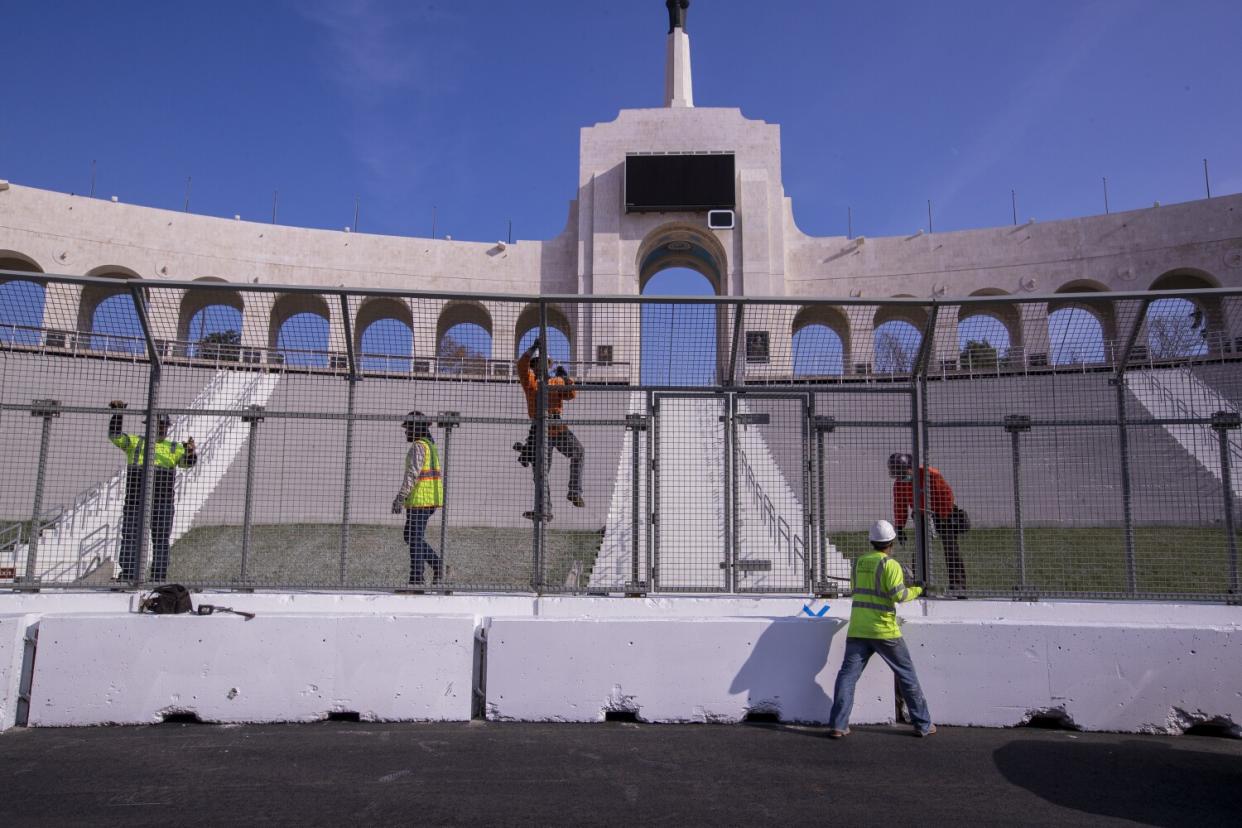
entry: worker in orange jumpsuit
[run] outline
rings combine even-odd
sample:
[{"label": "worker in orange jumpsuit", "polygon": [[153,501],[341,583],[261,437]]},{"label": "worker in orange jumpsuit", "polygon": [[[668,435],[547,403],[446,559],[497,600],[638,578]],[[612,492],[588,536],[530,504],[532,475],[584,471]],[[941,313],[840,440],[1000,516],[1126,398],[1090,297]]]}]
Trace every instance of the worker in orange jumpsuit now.
[{"label": "worker in orange jumpsuit", "polygon": [[[905,544],[905,525],[912,509],[916,509],[930,517],[935,534],[940,538],[943,547],[950,590],[960,590],[966,588],[966,576],[964,563],[960,553],[959,538],[969,527],[965,514],[955,503],[953,491],[937,468],[920,466],[921,499],[918,504],[914,504],[912,459],[910,454],[894,453],[888,457],[888,473],[894,481],[892,490],[894,519],[899,544]],[[930,504],[930,508],[925,508],[924,503]]]},{"label": "worker in orange jumpsuit", "polygon": [[[564,402],[576,398],[573,380],[563,366],[557,366],[554,375],[546,379],[547,397],[546,403],[547,429],[547,449],[543,468],[544,520],[552,519],[547,479],[554,448],[570,460],[570,466],[567,499],[576,507],[584,507],[581,482],[584,459],[584,448],[570,429],[557,421],[561,419]],[[526,440],[513,446],[519,453],[519,461],[523,466],[530,465],[537,471],[534,462],[536,456],[537,410],[539,381],[536,372],[546,372],[547,361],[541,338],[537,337],[533,343],[518,359],[516,371],[526,399],[528,416],[532,421]],[[534,518],[532,510],[524,513],[526,518]]]}]

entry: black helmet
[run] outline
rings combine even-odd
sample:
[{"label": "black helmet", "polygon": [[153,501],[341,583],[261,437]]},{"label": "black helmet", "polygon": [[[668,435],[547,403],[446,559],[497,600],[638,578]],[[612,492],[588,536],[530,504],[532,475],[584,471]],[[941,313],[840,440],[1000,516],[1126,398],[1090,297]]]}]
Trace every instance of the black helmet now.
[{"label": "black helmet", "polygon": [[403,421],[403,428],[405,429],[408,440],[422,439],[431,437],[430,422],[426,415],[423,412],[416,410],[408,412]]},{"label": "black helmet", "polygon": [[891,473],[912,469],[912,458],[910,454],[906,453],[892,453],[888,458],[887,464]]}]

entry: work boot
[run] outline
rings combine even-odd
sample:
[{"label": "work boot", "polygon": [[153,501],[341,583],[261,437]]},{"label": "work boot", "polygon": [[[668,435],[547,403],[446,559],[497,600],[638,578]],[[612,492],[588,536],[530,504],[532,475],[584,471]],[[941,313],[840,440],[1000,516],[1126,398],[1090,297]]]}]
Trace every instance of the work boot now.
[{"label": "work boot", "polygon": [[567,499],[576,507],[581,508],[585,506],[585,503],[580,494],[572,493],[567,496]]},{"label": "work boot", "polygon": [[937,727],[933,724],[925,731],[917,731],[916,729],[915,735],[920,738],[923,738],[931,736],[937,733]]},{"label": "work boot", "polygon": [[850,731],[848,727],[844,730],[830,729],[827,733],[828,738],[835,739],[841,739],[848,735]]}]

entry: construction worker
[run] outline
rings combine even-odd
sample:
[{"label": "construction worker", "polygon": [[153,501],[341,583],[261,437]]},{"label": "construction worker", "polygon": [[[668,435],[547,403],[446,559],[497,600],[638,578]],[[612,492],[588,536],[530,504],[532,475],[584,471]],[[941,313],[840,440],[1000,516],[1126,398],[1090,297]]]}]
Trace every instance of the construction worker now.
[{"label": "construction worker", "polygon": [[392,504],[392,514],[400,514],[404,508],[406,516],[403,538],[409,546],[410,566],[408,582],[411,586],[424,584],[424,569],[427,564],[432,568],[432,584],[440,584],[443,576],[443,567],[441,558],[425,539],[426,528],[435,511],[444,504],[442,469],[428,419],[421,411],[410,411],[401,423],[407,440],[411,445],[405,458],[405,471],[401,487]]},{"label": "construction worker", "polygon": [[[561,418],[564,401],[575,399],[574,383],[563,366],[557,366],[554,375],[546,380],[546,416],[549,421],[547,431],[547,450],[544,464],[543,486],[544,520],[552,519],[547,479],[553,447],[570,460],[570,466],[567,499],[576,507],[584,507],[581,489],[581,479],[584,460],[584,449],[572,431],[565,425],[555,422]],[[546,376],[546,354],[535,356],[543,350],[542,338],[536,337],[535,342],[517,359],[517,372],[526,400],[528,415],[532,422],[525,442],[514,444],[513,448],[519,452],[519,460],[524,466],[531,465],[538,479],[538,467],[534,466],[537,431],[538,376]],[[524,517],[531,519],[536,515],[533,510],[524,513]]]},{"label": "construction worker", "polygon": [[[156,422],[156,450],[152,461],[150,534],[152,546],[151,581],[163,581],[167,578],[170,538],[174,518],[176,468],[192,468],[198,461],[193,436],[181,443],[166,439],[171,422],[169,416],[160,414]],[[122,580],[136,580],[140,541],[139,526],[142,507],[141,485],[145,459],[144,436],[124,433],[122,411],[128,404],[121,400],[112,400],[108,407],[117,411],[109,419],[108,436],[111,442],[126,453],[127,469],[122,521],[119,561]]]},{"label": "construction worker", "polygon": [[[965,566],[960,553],[959,538],[968,528],[968,519],[963,511],[955,504],[954,493],[938,469],[931,467],[920,467],[922,493],[919,504],[914,504],[912,459],[910,454],[894,453],[888,457],[888,472],[894,481],[892,491],[894,520],[898,542],[905,546],[905,525],[912,508],[930,517],[935,535],[939,537],[943,548],[950,590],[960,590],[966,587]],[[930,509],[924,509],[924,503],[930,503]]]},{"label": "construction worker", "polygon": [[907,647],[901,636],[895,605],[919,598],[924,592],[921,582],[906,585],[902,566],[889,555],[898,533],[888,521],[876,520],[868,534],[873,550],[855,561],[852,586],[852,605],[843,661],[835,683],[833,705],[830,715],[828,736],[837,740],[850,732],[848,726],[856,684],[872,655],[878,653],[893,671],[913,722],[916,735],[922,737],[936,733]]}]

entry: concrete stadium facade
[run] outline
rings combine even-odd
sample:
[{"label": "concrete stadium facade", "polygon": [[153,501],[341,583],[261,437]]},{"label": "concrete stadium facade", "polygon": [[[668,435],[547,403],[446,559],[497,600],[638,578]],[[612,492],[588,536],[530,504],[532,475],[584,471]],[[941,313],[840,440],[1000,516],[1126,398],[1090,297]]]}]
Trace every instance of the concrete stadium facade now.
[{"label": "concrete stadium facade", "polygon": [[[680,27],[669,34],[665,108],[623,110],[615,120],[581,130],[578,183],[564,230],[554,239],[507,244],[369,235],[200,216],[6,184],[0,185],[0,270],[110,277],[117,288],[55,285],[47,297],[43,328],[90,333],[95,309],[132,278],[514,295],[637,296],[652,275],[671,266],[689,267],[706,275],[718,295],[801,299],[996,296],[986,313],[1004,325],[1010,343],[1036,363],[1049,357],[1048,315],[1061,307],[1081,306],[1097,316],[1104,341],[1118,339],[1115,319],[1088,301],[1090,293],[1242,286],[1242,194],[1122,213],[965,231],[882,238],[811,237],[800,230],[782,179],[780,126],[745,118],[738,109],[693,107],[688,36]],[[622,185],[627,154],[733,153],[736,160],[736,222],[733,229],[710,229],[705,213],[626,212]],[[186,292],[151,312],[188,341],[190,320],[207,302],[231,305],[243,314],[243,348],[274,349],[282,325],[297,313],[312,312],[329,320],[329,349],[345,351],[345,309],[308,294]],[[354,301],[348,310],[356,347],[369,325],[390,318],[412,327],[412,356],[434,356],[442,334],[455,323],[474,322],[490,334],[493,360],[512,360],[524,320],[520,317],[496,318],[487,299],[476,302],[443,302],[436,326],[411,324],[410,307],[397,300]],[[874,329],[901,312],[857,305],[787,317],[752,315],[746,320],[746,331],[768,331],[774,355],[789,354],[792,337],[802,325],[822,324],[842,340],[844,373],[867,373],[874,361]],[[567,306],[562,317],[550,321],[566,335],[575,362],[590,363],[606,348],[611,361],[638,366],[639,336],[632,326],[595,320],[582,308]],[[958,314],[939,314],[935,327],[935,358],[942,362],[958,355]],[[1232,342],[1242,331],[1219,307],[1203,307],[1207,331],[1216,342]],[[1005,304],[1002,297],[1063,296],[1046,302]],[[788,369],[777,356],[773,371]],[[921,329],[926,319],[906,319]]]}]

